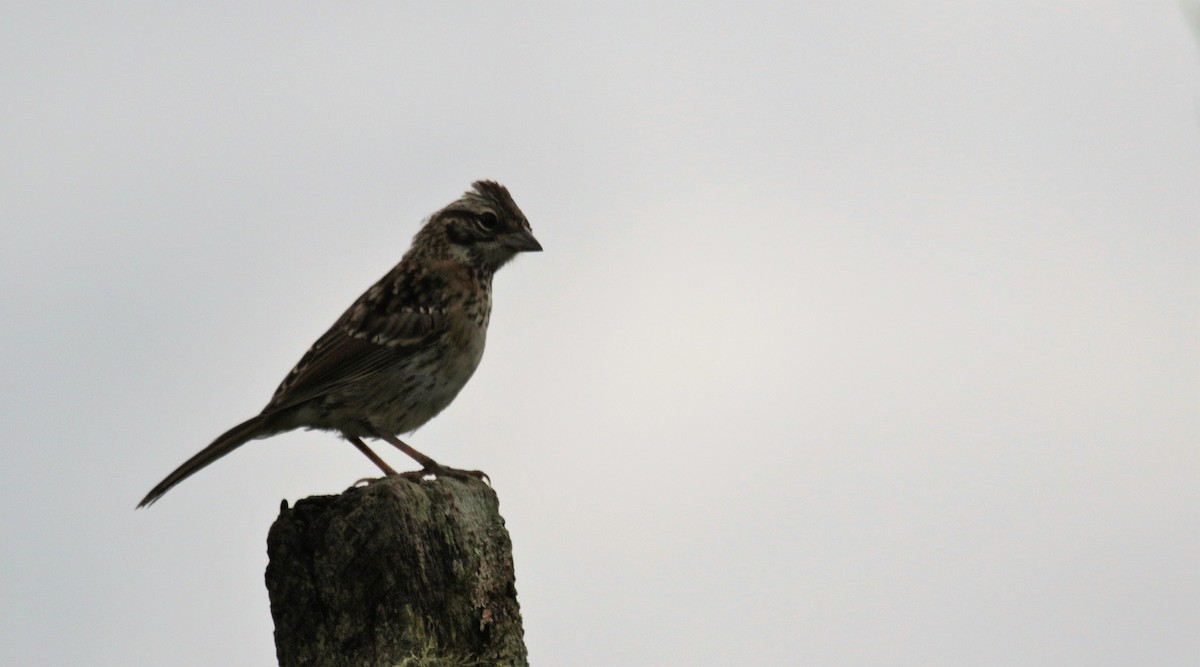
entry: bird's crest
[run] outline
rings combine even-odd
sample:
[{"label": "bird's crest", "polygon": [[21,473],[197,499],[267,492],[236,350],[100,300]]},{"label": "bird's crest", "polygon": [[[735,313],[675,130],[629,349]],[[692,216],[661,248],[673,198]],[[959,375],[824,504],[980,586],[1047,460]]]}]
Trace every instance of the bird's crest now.
[{"label": "bird's crest", "polygon": [[472,189],[464,194],[464,198],[482,200],[506,215],[517,220],[524,220],[524,215],[515,202],[506,187],[494,181],[488,180],[480,180],[472,183]]}]

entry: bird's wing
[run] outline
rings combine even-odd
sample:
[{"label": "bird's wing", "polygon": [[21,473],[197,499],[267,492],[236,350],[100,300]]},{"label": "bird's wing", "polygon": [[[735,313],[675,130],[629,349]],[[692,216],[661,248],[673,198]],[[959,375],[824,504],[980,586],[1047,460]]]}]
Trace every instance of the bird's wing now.
[{"label": "bird's wing", "polygon": [[444,307],[435,298],[441,291],[430,276],[405,273],[398,266],[358,299],[325,334],[314,343],[279,386],[263,413],[277,412],[325,395],[340,388],[360,382],[402,361],[406,357],[435,343],[447,329],[447,315]]}]

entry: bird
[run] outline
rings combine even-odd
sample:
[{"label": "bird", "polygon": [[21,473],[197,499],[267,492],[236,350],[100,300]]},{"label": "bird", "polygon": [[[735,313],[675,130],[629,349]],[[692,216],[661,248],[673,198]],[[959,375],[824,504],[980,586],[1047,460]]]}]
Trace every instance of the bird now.
[{"label": "bird", "polygon": [[[245,443],[300,428],[337,432],[388,476],[399,475],[413,479],[438,476],[487,478],[482,472],[445,467],[398,438],[417,429],[448,407],[481,363],[491,311],[493,275],[519,253],[543,251],[527,219],[504,186],[492,180],[478,180],[462,196],[428,217],[398,264],[364,292],[306,352],[279,385],[262,412],[228,430],[169,474],[142,499],[137,508],[150,506],[179,483]],[[421,470],[399,474],[363,442],[366,437],[394,445],[421,465]]]}]

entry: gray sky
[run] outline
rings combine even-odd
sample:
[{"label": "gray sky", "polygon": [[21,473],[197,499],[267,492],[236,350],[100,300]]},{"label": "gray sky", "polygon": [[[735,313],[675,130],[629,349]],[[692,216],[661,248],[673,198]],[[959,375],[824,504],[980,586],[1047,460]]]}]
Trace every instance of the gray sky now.
[{"label": "gray sky", "polygon": [[729,6],[695,3],[464,5],[431,9],[384,4],[7,5],[0,26],[1,405],[0,664],[267,665],[275,659],[263,572],[266,533],[282,499],[337,492],[376,469],[332,434],[296,433],[250,444],[182,485],[147,512],[132,509],[151,485],[226,428],[258,411],[299,355],[360,292],[397,261],[423,218],[485,176],[508,184],[547,251],[519,260],[499,274],[487,356],[456,404],[408,440],[442,462],[489,471],[515,544],[518,586],[531,658],[537,665],[1200,665],[1200,50],[1176,3],[1090,0],[1086,2],[814,2]]}]

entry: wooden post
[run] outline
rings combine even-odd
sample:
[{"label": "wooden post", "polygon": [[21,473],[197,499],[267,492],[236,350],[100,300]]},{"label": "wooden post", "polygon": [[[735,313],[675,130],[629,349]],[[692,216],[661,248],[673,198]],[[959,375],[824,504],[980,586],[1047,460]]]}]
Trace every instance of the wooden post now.
[{"label": "wooden post", "polygon": [[350,489],[338,496],[319,496],[300,500],[290,510],[285,500],[268,536],[269,563],[265,571],[280,667],[327,667],[511,666],[524,667],[528,664],[515,588],[510,539],[498,510],[498,500],[492,488],[483,482],[441,479],[412,482],[395,476]]}]

